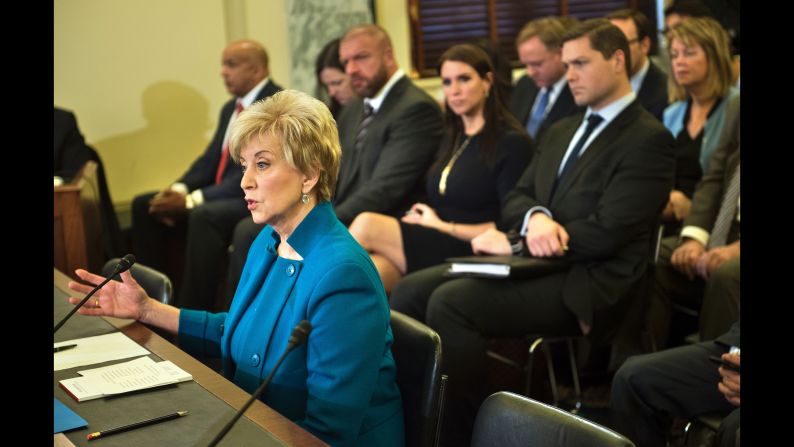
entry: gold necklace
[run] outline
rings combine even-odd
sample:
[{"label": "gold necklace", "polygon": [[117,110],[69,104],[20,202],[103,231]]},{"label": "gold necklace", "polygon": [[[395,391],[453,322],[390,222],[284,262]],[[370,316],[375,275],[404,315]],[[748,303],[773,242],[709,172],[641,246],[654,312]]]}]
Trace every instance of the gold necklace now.
[{"label": "gold necklace", "polygon": [[445,195],[447,184],[447,180],[450,173],[456,161],[469,144],[472,137],[471,136],[467,136],[463,143],[459,147],[453,155],[443,170],[440,179],[438,189],[441,196]]}]

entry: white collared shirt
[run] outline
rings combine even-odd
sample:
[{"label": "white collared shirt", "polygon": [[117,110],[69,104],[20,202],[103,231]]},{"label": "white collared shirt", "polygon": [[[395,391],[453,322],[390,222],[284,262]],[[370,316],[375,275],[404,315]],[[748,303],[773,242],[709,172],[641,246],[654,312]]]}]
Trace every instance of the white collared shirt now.
[{"label": "white collared shirt", "polygon": [[641,69],[631,77],[630,82],[632,89],[635,93],[639,93],[639,91],[643,83],[649,69],[650,65],[650,61],[646,57],[646,60]]},{"label": "white collared shirt", "polygon": [[370,105],[373,109],[373,113],[377,113],[385,98],[395,83],[405,76],[405,72],[401,69],[399,67],[393,74],[387,82],[379,91],[373,98],[364,98],[364,102]]},{"label": "white collared shirt", "polygon": [[591,114],[596,113],[602,117],[603,121],[596,126],[586,141],[579,154],[579,158],[585,152],[591,143],[608,125],[616,117],[632,102],[636,99],[636,93],[632,91],[596,112],[593,111],[591,107],[588,107],[583,120],[570,142],[567,150],[558,169],[558,176],[564,167],[572,149],[586,130],[588,119]]}]

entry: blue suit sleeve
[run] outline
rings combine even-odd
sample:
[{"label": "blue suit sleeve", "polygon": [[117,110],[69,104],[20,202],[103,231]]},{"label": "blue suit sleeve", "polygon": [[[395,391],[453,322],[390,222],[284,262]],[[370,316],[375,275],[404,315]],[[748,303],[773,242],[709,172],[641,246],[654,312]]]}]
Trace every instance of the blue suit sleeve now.
[{"label": "blue suit sleeve", "polygon": [[178,339],[179,345],[181,349],[195,356],[219,357],[221,353],[220,344],[223,333],[223,328],[227,313],[219,313],[215,314],[203,311],[180,309]]}]

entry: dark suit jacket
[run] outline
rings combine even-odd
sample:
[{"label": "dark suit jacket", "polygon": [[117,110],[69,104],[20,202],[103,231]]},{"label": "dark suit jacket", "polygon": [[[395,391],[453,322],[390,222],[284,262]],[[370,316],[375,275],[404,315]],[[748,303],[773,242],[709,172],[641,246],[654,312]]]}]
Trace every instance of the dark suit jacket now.
[{"label": "dark suit jacket", "polygon": [[54,107],[54,114],[53,130],[54,138],[54,174],[65,178],[68,182],[89,160],[97,162],[97,178],[101,211],[103,253],[106,259],[121,256],[123,250],[120,228],[109,191],[103,164],[97,152],[86,143],[78,127],[75,115],[72,112]]},{"label": "dark suit jacket", "polygon": [[668,89],[667,76],[652,62],[650,62],[648,71],[637,94],[637,100],[653,115],[661,122],[664,110],[668,104]]},{"label": "dark suit jacket", "polygon": [[[684,219],[683,226],[695,226],[710,232],[715,224],[722,202],[724,193],[727,191],[731,178],[739,165],[740,159],[740,148],[736,140],[729,140],[716,149],[709,162],[709,170],[698,184],[692,199],[692,206],[689,216]],[[729,244],[739,239],[739,224],[734,220],[727,239]]]},{"label": "dark suit jacket", "polygon": [[343,108],[338,121],[339,136],[342,148],[342,159],[334,201],[335,211],[340,220],[347,225],[361,212],[370,211],[393,215],[405,210],[421,196],[423,190],[422,177],[429,167],[439,146],[443,129],[443,123],[440,110],[434,99],[413,84],[409,78],[404,77],[394,84],[370,123],[360,155],[355,153],[355,142],[363,111],[363,100],[359,99]]},{"label": "dark suit jacket", "polygon": [[72,112],[54,107],[54,114],[53,128],[54,140],[54,174],[62,177],[69,181],[83,166],[88,161],[93,159],[92,149],[88,146],[79,130],[74,114]]},{"label": "dark suit jacket", "polygon": [[[223,147],[223,141],[227,126],[235,109],[236,97],[226,103],[222,108],[214,136],[202,155],[196,159],[185,174],[177,181],[185,184],[189,191],[201,188],[205,200],[210,201],[219,199],[243,197],[244,193],[240,187],[242,176],[242,171],[231,159],[230,155],[223,173],[221,184],[215,185],[215,178]],[[283,89],[271,79],[260,91],[255,100],[265,99]]]},{"label": "dark suit jacket", "polygon": [[591,336],[597,339],[614,335],[621,318],[630,306],[627,298],[644,275],[649,257],[651,234],[663,206],[667,200],[674,177],[673,138],[664,126],[634,100],[591,143],[578,161],[562,180],[552,198],[551,193],[561,161],[573,136],[583,119],[583,113],[564,118],[550,128],[538,147],[531,163],[506,200],[503,215],[506,223],[519,228],[526,212],[533,206],[545,206],[570,235],[569,250],[566,256],[574,264],[567,274],[562,293],[564,303],[578,318],[592,326]]},{"label": "dark suit jacket", "polygon": [[[517,82],[512,94],[511,103],[511,111],[521,124],[525,127],[529,119],[531,110],[537,95],[540,91],[533,80],[528,76],[524,75]],[[541,124],[535,139],[536,142],[550,126],[559,120],[574,113],[582,111],[575,103],[569,87],[566,84]]]}]

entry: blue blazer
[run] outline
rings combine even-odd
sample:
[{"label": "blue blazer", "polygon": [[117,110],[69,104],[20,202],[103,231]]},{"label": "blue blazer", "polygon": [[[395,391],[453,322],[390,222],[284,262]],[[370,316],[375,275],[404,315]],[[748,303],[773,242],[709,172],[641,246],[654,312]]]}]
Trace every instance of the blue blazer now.
[{"label": "blue blazer", "polygon": [[[736,87],[730,87],[723,99],[704,124],[703,137],[699,159],[703,173],[708,172],[709,162],[711,156],[724,140],[724,135],[729,135],[732,131],[731,126],[737,126],[737,116],[730,116],[739,113],[740,92]],[[681,100],[671,104],[664,110],[663,123],[676,138],[684,128],[683,121],[687,106],[687,100]]]},{"label": "blue blazer", "polygon": [[[186,351],[222,357],[225,375],[251,394],[270,372],[287,345],[292,330],[302,320],[307,319],[314,327],[306,343],[290,353],[276,373],[262,399],[265,403],[331,445],[357,445],[404,446],[402,406],[390,347],[393,341],[388,303],[377,272],[370,258],[336,217],[329,202],[316,205],[288,239],[288,243],[303,257],[303,261],[282,261],[288,265],[284,272],[276,271],[268,284],[278,283],[279,278],[295,276],[287,293],[271,293],[263,286],[271,269],[277,261],[278,234],[268,225],[262,230],[251,247],[229,313],[212,314],[204,311],[181,310],[179,325],[179,344]],[[246,365],[234,365],[230,353],[232,336],[249,304],[261,295],[268,308],[261,322],[261,338],[253,337],[243,343]],[[257,371],[258,377],[251,378],[250,371]],[[250,373],[241,374],[243,368]]]}]

